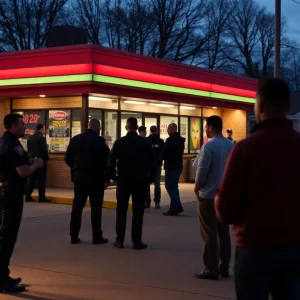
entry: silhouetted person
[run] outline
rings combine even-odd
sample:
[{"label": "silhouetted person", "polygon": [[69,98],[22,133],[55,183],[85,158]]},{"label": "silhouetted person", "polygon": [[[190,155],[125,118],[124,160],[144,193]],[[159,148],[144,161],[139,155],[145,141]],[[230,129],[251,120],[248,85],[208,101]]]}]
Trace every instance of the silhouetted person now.
[{"label": "silhouetted person", "polygon": [[66,164],[71,168],[74,185],[74,195],[73,206],[71,216],[70,228],[71,244],[78,244],[82,241],[78,238],[81,226],[82,212],[85,206],[88,196],[91,208],[91,217],[93,236],[93,244],[103,244],[108,242],[108,239],[103,237],[101,225],[102,217],[102,210],[104,194],[104,191],[108,186],[110,179],[107,168],[108,159],[110,151],[104,138],[99,136],[101,127],[99,119],[91,119],[89,123],[89,129],[85,132],[75,136],[71,140],[66,153],[65,160]]},{"label": "silhouetted person", "polygon": [[231,129],[227,129],[226,134],[227,132],[227,139],[229,140],[234,144],[236,144],[236,140],[234,140],[232,136],[233,136],[233,130]]},{"label": "silhouetted person", "polygon": [[236,236],[235,277],[237,300],[268,300],[271,293],[273,299],[299,300],[300,293],[300,203],[299,199],[300,193],[300,134],[293,129],[293,121],[285,119],[290,107],[290,90],[287,84],[280,79],[268,78],[263,78],[259,80],[255,106],[255,114],[258,122],[253,128],[250,136],[236,144],[229,156],[220,188],[215,199],[215,207],[219,221],[232,225]]},{"label": "silhouetted person", "polygon": [[133,210],[131,235],[134,249],[137,250],[147,248],[147,244],[142,242],[142,233],[144,209],[144,205],[146,197],[148,185],[154,180],[156,170],[152,152],[151,144],[144,138],[137,134],[138,127],[136,118],[128,118],[126,125],[127,135],[115,141],[109,159],[109,170],[112,180],[117,182],[117,212],[116,229],[117,237],[114,246],[118,248],[123,248],[124,244],[126,228],[126,222],[129,199],[132,195],[132,208]]},{"label": "silhouetted person", "polygon": [[46,184],[47,164],[49,160],[48,149],[46,139],[44,135],[44,129],[45,129],[43,124],[38,124],[35,133],[28,138],[27,145],[28,153],[31,158],[37,157],[42,159],[44,163],[42,168],[39,169],[30,176],[28,180],[27,186],[26,197],[26,201],[33,201],[31,196],[37,183],[39,199],[39,202],[51,202],[46,199],[45,192],[46,188]]},{"label": "silhouetted person", "polygon": [[147,128],[145,126],[141,126],[138,128],[138,132],[140,136],[145,137],[146,137],[147,133]]}]

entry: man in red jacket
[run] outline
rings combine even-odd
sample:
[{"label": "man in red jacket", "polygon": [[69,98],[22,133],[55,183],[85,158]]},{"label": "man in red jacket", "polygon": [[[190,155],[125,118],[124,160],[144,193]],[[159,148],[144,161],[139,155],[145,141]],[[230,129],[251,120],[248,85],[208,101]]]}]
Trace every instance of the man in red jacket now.
[{"label": "man in red jacket", "polygon": [[259,81],[255,107],[255,113],[258,123],[253,129],[250,137],[236,144],[228,159],[223,179],[215,200],[215,208],[219,221],[233,225],[236,237],[235,278],[237,300],[268,300],[270,293],[274,300],[293,300],[300,299],[300,156],[300,134],[294,130],[292,122],[285,118],[290,106],[290,91],[288,85],[279,79],[269,78],[264,78]]}]

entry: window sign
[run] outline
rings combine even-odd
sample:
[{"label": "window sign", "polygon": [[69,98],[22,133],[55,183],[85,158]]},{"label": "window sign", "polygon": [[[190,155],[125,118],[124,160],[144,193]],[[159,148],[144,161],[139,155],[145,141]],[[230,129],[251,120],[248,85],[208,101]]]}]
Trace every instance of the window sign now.
[{"label": "window sign", "polygon": [[190,117],[190,132],[189,136],[190,140],[190,151],[191,153],[195,153],[199,152],[200,148],[201,129],[201,119],[199,118]]}]

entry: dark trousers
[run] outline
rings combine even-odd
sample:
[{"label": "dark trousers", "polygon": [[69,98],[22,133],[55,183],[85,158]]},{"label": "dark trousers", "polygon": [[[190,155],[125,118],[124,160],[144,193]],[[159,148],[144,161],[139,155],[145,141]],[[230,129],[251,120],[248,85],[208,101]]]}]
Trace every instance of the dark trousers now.
[{"label": "dark trousers", "polygon": [[178,185],[179,183],[180,176],[182,172],[182,168],[178,169],[169,169],[165,170],[165,186],[168,193],[171,201],[169,211],[175,213],[182,211],[182,205],[180,200],[179,187]]},{"label": "dark trousers", "polygon": [[236,300],[268,300],[271,294],[273,300],[296,300],[300,299],[300,246],[296,246],[294,247],[283,247],[263,248],[259,249],[255,248],[237,248],[235,258],[235,281],[237,297]]},{"label": "dark trousers", "polygon": [[70,230],[70,235],[75,238],[78,237],[80,230],[81,226],[82,212],[86,204],[87,198],[89,197],[90,204],[91,208],[91,220],[93,235],[93,239],[102,238],[101,220],[102,222],[102,210],[104,194],[104,178],[98,177],[100,176],[94,173],[84,172],[74,172],[74,193],[73,206],[71,215]]},{"label": "dark trousers", "polygon": [[231,243],[229,227],[228,225],[218,222],[215,211],[214,207],[214,203],[213,199],[202,199],[198,203],[198,210],[200,225],[200,230],[201,236],[203,243],[204,248],[203,259],[205,267],[207,270],[214,274],[218,274],[218,269],[228,269],[230,264],[231,256]]},{"label": "dark trousers", "polygon": [[39,197],[39,201],[43,201],[45,200],[46,180],[47,166],[45,161],[43,168],[39,169],[31,175],[28,179],[26,193],[26,199],[32,198],[31,197],[31,196],[36,185],[37,183]]},{"label": "dark trousers", "polygon": [[[154,182],[154,188],[155,186],[154,193],[154,202],[156,203],[160,203],[161,197],[161,188],[160,184],[161,180],[161,165],[157,165],[156,170],[156,174]],[[150,187],[150,183],[148,186],[146,202],[149,203],[151,202],[151,196]]]},{"label": "dark trousers", "polygon": [[118,182],[116,194],[117,198],[117,215],[116,226],[117,240],[123,243],[125,238],[126,227],[127,213],[130,196],[132,196],[132,208],[133,212],[132,221],[132,229],[131,234],[133,243],[137,243],[141,242],[142,238],[142,233],[144,210],[144,205],[147,191],[148,183],[145,181],[141,182],[133,181],[131,182]]},{"label": "dark trousers", "polygon": [[5,193],[3,197],[0,196],[0,211],[1,215],[0,236],[0,283],[6,280],[10,273],[9,269],[10,259],[12,255],[17,238],[22,217],[23,207],[23,189],[15,187],[15,191],[9,193]]}]

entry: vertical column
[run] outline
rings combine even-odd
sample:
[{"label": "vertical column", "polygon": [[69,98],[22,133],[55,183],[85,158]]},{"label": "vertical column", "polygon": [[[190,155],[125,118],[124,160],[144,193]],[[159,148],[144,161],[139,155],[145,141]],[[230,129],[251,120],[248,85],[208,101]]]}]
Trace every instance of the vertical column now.
[{"label": "vertical column", "polygon": [[81,125],[81,131],[84,132],[88,127],[88,115],[89,105],[88,94],[84,94],[83,96],[82,94],[82,103],[81,120],[82,120]]}]

